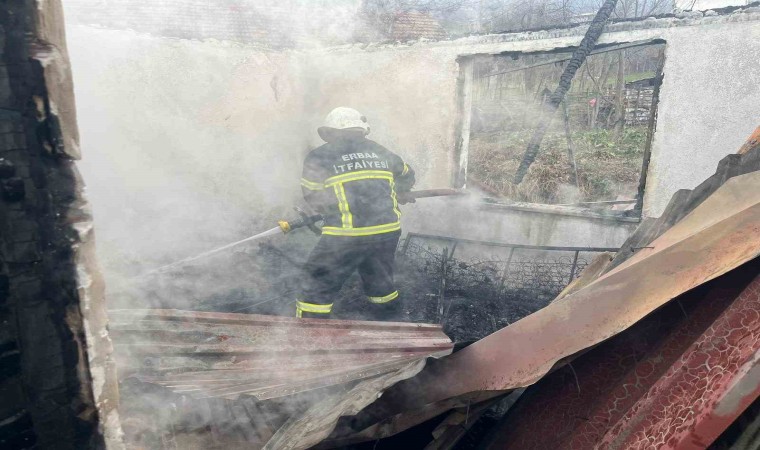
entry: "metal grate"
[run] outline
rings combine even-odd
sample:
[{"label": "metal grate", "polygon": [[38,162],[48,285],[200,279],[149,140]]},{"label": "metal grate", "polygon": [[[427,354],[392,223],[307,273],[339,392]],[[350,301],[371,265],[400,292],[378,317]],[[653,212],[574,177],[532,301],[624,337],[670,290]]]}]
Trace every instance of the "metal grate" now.
[{"label": "metal grate", "polygon": [[[454,296],[481,299],[512,304],[516,312],[523,309],[528,313],[542,307],[550,301],[589,264],[595,255],[601,252],[617,252],[618,248],[536,246],[472,240],[413,233],[409,233],[399,248],[400,259],[405,269],[417,272],[418,278],[438,285],[439,314],[445,315],[445,298]],[[470,251],[473,256],[467,257],[467,247],[477,247],[479,251]]]}]

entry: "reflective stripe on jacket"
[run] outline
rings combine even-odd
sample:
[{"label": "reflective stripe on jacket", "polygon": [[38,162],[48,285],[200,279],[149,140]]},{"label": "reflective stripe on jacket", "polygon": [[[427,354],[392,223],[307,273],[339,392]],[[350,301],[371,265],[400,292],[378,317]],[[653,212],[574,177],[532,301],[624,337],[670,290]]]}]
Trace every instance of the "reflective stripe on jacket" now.
[{"label": "reflective stripe on jacket", "polygon": [[400,213],[396,198],[396,192],[408,192],[414,183],[414,171],[397,155],[380,145],[365,138],[353,138],[328,143],[311,151],[305,159],[301,184],[305,200],[324,216],[323,234],[341,236],[368,236],[400,230]]}]

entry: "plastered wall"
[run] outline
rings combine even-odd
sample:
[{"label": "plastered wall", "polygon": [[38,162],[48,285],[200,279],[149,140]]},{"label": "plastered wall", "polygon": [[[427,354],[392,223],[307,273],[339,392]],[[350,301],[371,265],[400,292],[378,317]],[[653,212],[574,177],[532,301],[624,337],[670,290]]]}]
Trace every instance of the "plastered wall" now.
[{"label": "plastered wall", "polygon": [[284,53],[267,53],[229,44],[159,38],[127,32],[72,26],[68,30],[78,110],[82,126],[81,145],[90,151],[82,166],[97,222],[103,229],[97,242],[105,268],[133,275],[152,267],[249,235],[288,212],[300,193],[299,179],[301,162],[308,149],[301,112],[304,98],[301,85],[293,80],[289,56]]},{"label": "plastered wall", "polygon": [[458,75],[457,50],[454,46],[420,46],[390,47],[375,51],[355,48],[344,50],[313,52],[303,55],[303,71],[301,75],[308,96],[305,103],[304,116],[310,123],[318,124],[326,112],[337,106],[350,106],[360,110],[367,116],[372,129],[369,137],[401,155],[416,169],[419,187],[446,187],[450,185],[454,162],[454,153],[458,115],[457,80]]},{"label": "plastered wall", "polygon": [[[99,251],[106,267],[128,273],[140,265],[164,262],[243,237],[274,224],[274,219],[287,215],[292,205],[301,201],[298,183],[303,155],[320,142],[315,130],[324,115],[335,106],[350,106],[364,111],[372,125],[372,138],[402,155],[418,171],[418,188],[448,187],[460,168],[457,150],[460,102],[458,86],[462,56],[517,51],[545,51],[579,44],[585,28],[463,38],[451,41],[393,45],[352,46],[306,51],[265,52],[243,45],[158,38],[129,32],[70,26],[69,39],[83,147],[89,156],[82,164],[99,227]],[[665,71],[645,201],[645,215],[658,216],[676,189],[693,187],[711,174],[722,157],[735,151],[760,120],[760,71],[755,70],[760,56],[760,12],[751,8],[725,15],[694,13],[681,17],[610,24],[601,44],[661,39],[667,41]],[[425,200],[403,208],[405,230],[516,243],[613,247],[621,245],[635,224],[541,214],[483,210],[478,201]]]},{"label": "plastered wall", "polygon": [[[600,44],[632,42],[661,39],[666,41],[665,79],[661,91],[657,126],[652,151],[652,163],[645,201],[645,215],[659,216],[673,193],[680,188],[691,188],[713,173],[719,160],[737,149],[760,121],[760,71],[756,70],[760,46],[760,12],[755,8],[723,16],[695,13],[682,18],[656,19],[614,24],[600,40]],[[457,165],[454,153],[454,140],[457,127],[457,99],[456,80],[459,73],[457,58],[468,55],[545,51],[577,45],[582,37],[583,28],[542,32],[474,37],[439,43],[422,43],[406,46],[355,47],[327,50],[310,58],[311,72],[323,74],[319,83],[321,96],[316,106],[355,102],[376,115],[378,139],[395,146],[423,169],[422,184],[426,187],[448,182]],[[348,68],[336,72],[331,67]],[[445,145],[429,145],[437,142]]]},{"label": "plastered wall", "polygon": [[709,25],[672,30],[667,33],[668,45],[665,68],[665,76],[661,90],[657,124],[645,201],[646,214],[657,217],[661,214],[672,194],[679,189],[692,188],[714,173],[719,160],[728,154],[736,152],[760,123],[760,71],[757,66],[760,59],[760,21]]},{"label": "plastered wall", "polygon": [[[754,8],[721,16],[714,13],[690,13],[682,17],[613,24],[599,42],[604,44],[657,40],[666,41],[665,77],[660,96],[660,103],[644,205],[644,216],[659,216],[675,190],[694,187],[714,172],[719,160],[737,149],[760,121],[760,71],[756,70],[760,46],[760,14]],[[338,104],[352,104],[365,110],[375,125],[374,137],[403,155],[418,169],[419,187],[427,188],[448,186],[459,167],[456,145],[460,100],[456,82],[462,70],[456,59],[470,55],[544,51],[578,45],[584,28],[529,33],[472,37],[448,42],[424,43],[402,46],[351,47],[311,53],[307,64],[310,74],[321,74],[313,83],[320,94],[307,104],[305,115],[311,117]],[[526,244],[594,246],[620,246],[632,228],[631,224],[569,217],[551,217],[546,214],[485,210],[471,199],[463,202],[425,200],[408,209],[406,230]]]}]

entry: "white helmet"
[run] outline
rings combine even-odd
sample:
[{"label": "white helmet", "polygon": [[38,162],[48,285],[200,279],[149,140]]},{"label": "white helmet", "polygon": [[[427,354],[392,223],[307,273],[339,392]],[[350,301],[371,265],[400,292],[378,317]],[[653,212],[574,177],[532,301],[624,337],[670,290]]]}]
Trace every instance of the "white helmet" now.
[{"label": "white helmet", "polygon": [[364,137],[370,133],[370,128],[365,116],[358,111],[351,108],[343,107],[339,107],[332,110],[326,117],[324,121],[324,125],[317,130],[321,138],[328,142],[334,139],[338,130],[363,130]]}]

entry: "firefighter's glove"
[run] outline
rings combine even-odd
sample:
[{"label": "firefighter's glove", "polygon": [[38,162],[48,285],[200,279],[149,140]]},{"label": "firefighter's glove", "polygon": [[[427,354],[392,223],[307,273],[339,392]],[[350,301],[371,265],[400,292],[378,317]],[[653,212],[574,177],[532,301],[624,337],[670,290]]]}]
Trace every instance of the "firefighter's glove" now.
[{"label": "firefighter's glove", "polygon": [[397,194],[397,202],[402,205],[406,204],[415,203],[416,203],[416,199],[409,193],[411,192],[401,192]]}]

